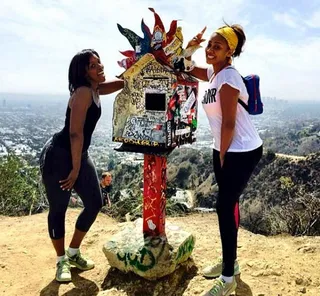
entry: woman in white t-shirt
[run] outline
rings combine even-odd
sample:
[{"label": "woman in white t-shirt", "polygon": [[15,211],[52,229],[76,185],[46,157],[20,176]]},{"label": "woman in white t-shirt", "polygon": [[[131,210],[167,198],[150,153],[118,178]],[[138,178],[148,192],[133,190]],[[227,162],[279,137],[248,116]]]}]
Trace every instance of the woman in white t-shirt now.
[{"label": "woman in white t-shirt", "polygon": [[[236,290],[235,276],[240,273],[237,257],[237,239],[240,216],[239,211],[239,198],[262,155],[262,142],[245,108],[238,103],[239,99],[248,104],[248,94],[241,76],[232,65],[232,57],[239,57],[246,39],[241,25],[227,25],[215,31],[212,35],[205,50],[207,63],[211,66],[207,68],[196,67],[188,73],[202,80],[209,82],[202,101],[203,107],[206,113],[212,131],[214,143],[213,156],[213,163],[215,175],[219,190],[216,206],[219,222],[220,233],[222,245],[222,260],[218,260],[214,265],[206,267],[203,271],[204,276],[213,278],[221,275],[214,283],[212,288],[206,295],[218,296],[219,295],[227,296]],[[189,42],[188,47],[198,45],[205,39],[201,39],[205,29]]]}]

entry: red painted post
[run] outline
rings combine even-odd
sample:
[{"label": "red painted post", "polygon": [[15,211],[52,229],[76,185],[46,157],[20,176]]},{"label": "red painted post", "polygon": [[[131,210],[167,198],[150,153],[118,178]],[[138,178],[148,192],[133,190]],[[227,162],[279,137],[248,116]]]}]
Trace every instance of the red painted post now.
[{"label": "red painted post", "polygon": [[167,158],[162,156],[148,155],[150,154],[144,154],[144,181],[143,204],[143,232],[145,236],[158,236],[165,235],[165,215],[166,199],[165,195],[166,185],[166,178]]}]

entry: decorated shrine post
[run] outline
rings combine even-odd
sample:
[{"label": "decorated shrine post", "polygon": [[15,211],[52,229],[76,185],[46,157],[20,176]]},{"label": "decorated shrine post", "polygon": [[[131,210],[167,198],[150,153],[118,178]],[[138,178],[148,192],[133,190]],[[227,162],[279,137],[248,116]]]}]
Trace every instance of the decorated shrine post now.
[{"label": "decorated shrine post", "polygon": [[126,70],[119,76],[125,83],[123,90],[117,95],[114,102],[112,140],[122,145],[114,150],[121,152],[129,152],[140,153],[144,154],[143,173],[143,205],[142,218],[119,225],[119,232],[113,235],[104,245],[103,250],[111,266],[125,272],[131,271],[147,279],[156,279],[174,272],[178,265],[184,262],[191,256],[195,243],[195,236],[174,225],[165,222],[166,196],[166,183],[167,157],[175,148],[185,144],[191,144],[196,141],[198,81],[187,73],[194,65],[188,58],[199,46],[182,49],[183,41],[182,28],[177,26],[177,20],[171,22],[169,31],[166,32],[160,17],[154,10],[150,9],[154,14],[155,20],[153,32],[146,26],[142,19],[141,26],[143,37],[118,24],[119,31],[127,38],[133,49],[121,52],[126,57],[117,63]]}]

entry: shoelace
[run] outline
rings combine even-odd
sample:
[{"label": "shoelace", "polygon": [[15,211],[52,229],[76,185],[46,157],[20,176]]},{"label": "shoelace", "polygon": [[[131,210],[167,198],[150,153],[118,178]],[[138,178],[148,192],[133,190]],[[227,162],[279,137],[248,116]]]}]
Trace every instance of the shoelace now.
[{"label": "shoelace", "polygon": [[87,265],[87,261],[83,256],[82,258],[81,253],[78,253],[75,258],[75,262],[76,261],[81,265],[85,265],[85,266]]},{"label": "shoelace", "polygon": [[222,289],[224,288],[224,282],[221,280],[219,279],[215,281],[214,285],[211,289],[209,293],[214,296],[216,295],[214,294],[212,294],[218,292]]},{"label": "shoelace", "polygon": [[61,263],[60,261],[59,268],[61,271],[61,273],[66,273],[70,272],[70,263],[67,261],[62,261]]}]

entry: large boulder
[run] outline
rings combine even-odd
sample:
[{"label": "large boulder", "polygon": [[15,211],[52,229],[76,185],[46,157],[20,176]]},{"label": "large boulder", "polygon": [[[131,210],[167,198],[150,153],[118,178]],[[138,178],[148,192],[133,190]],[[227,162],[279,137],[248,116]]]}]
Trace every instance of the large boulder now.
[{"label": "large boulder", "polygon": [[168,223],[166,225],[166,236],[144,237],[142,225],[144,221],[140,218],[135,221],[123,223],[119,232],[110,238],[103,247],[103,251],[107,258],[110,265],[126,273],[131,271],[140,276],[147,279],[152,280],[160,278],[174,272],[178,265],[186,260],[190,257],[195,245],[195,236],[183,230],[179,227]]}]

